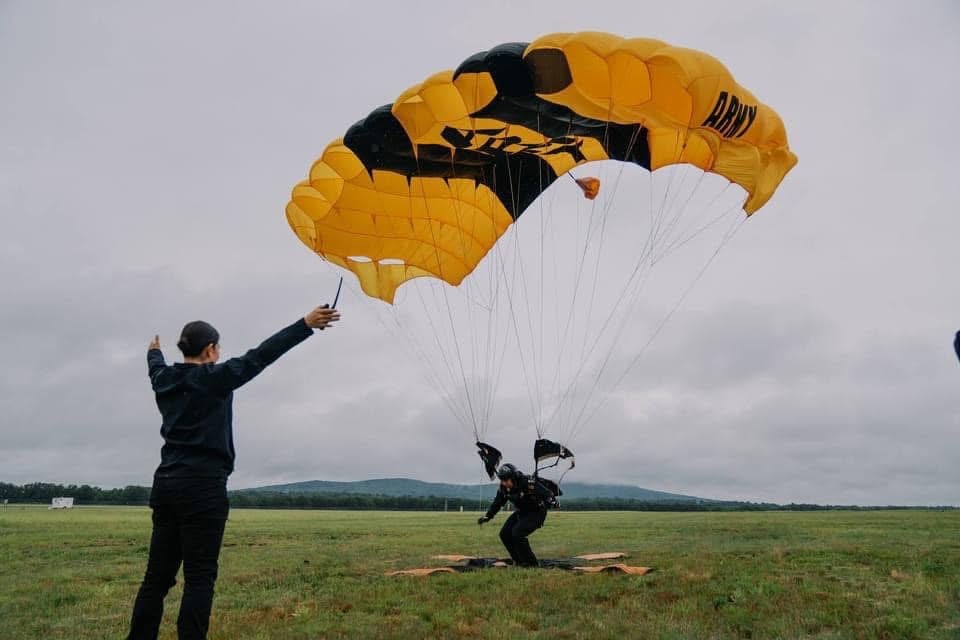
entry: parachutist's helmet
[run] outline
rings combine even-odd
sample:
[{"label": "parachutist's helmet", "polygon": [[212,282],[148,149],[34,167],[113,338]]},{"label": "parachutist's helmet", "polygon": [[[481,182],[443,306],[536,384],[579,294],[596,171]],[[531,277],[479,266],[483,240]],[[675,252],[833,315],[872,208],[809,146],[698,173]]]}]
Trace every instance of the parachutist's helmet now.
[{"label": "parachutist's helmet", "polygon": [[519,475],[519,471],[514,465],[507,462],[498,468],[497,475],[500,480],[515,479]]}]

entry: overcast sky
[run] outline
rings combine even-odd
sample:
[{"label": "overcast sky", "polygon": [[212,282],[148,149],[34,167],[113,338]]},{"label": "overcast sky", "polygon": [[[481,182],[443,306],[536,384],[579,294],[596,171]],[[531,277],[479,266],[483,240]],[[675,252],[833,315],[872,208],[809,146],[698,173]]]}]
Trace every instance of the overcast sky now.
[{"label": "overcast sky", "polygon": [[[724,62],[740,83],[781,114],[799,163],[767,206],[740,227],[623,381],[596,390],[602,404],[572,442],[579,461],[569,480],[624,483],[711,498],[849,504],[960,504],[960,367],[951,345],[960,317],[956,157],[960,8],[956,2],[565,2],[193,2],[157,3],[0,1],[0,346],[0,481],[148,485],[160,456],[159,418],[146,375],[145,347],[156,332],[172,362],[181,325],[201,317],[219,327],[226,355],[238,354],[332,295],[338,277],[292,235],[283,215],[288,196],[327,143],[364,115],[431,74],[492,46],[558,31],[597,30],[657,39],[709,52]],[[238,458],[232,488],[315,479],[346,480],[399,476],[447,482],[483,481],[471,439],[365,300],[346,293],[341,324],[301,345],[236,395]],[[533,438],[527,394],[502,388],[486,436],[525,468]],[[635,346],[629,340],[614,357],[628,363]]]}]

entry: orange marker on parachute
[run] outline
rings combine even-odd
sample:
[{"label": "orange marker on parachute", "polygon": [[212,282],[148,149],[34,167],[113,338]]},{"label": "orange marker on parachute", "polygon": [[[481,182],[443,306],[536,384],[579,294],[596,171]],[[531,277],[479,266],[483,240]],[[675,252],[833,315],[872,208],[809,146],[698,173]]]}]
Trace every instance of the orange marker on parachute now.
[{"label": "orange marker on parachute", "polygon": [[600,179],[593,177],[587,177],[585,178],[574,178],[575,183],[582,189],[585,198],[589,200],[594,200],[598,195],[600,187]]}]

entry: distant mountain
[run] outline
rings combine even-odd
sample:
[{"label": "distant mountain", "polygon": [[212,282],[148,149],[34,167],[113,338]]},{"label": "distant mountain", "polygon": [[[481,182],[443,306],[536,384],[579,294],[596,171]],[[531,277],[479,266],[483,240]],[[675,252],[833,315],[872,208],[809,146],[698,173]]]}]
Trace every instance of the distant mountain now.
[{"label": "distant mountain", "polygon": [[[386,478],[347,482],[338,482],[317,480],[252,488],[244,491],[298,494],[328,493],[341,494],[358,494],[392,496],[435,497],[484,501],[492,499],[497,487],[496,483],[466,485],[426,482],[405,478]],[[601,498],[612,498],[650,502],[710,502],[710,500],[689,496],[657,491],[626,485],[590,484],[574,482],[563,482],[562,487],[563,499],[574,500]]]}]

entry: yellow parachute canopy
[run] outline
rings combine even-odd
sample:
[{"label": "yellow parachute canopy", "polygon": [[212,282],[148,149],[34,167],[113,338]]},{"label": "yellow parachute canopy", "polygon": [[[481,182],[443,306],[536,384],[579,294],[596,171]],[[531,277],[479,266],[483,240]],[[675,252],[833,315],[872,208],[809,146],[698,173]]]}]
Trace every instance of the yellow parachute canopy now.
[{"label": "yellow parachute canopy", "polygon": [[[578,165],[602,159],[635,163],[651,171],[672,164],[688,163],[740,185],[748,194],[742,209],[749,215],[764,205],[796,162],[780,117],[737,83],[722,63],[707,54],[650,39],[624,39],[608,33],[549,34],[531,43],[507,43],[468,58],[456,70],[437,73],[402,93],[394,103],[375,110],[328,146],[310,170],[308,179],[295,186],[285,216],[298,238],[322,257],[355,273],[365,293],[391,303],[398,286],[414,277],[433,276],[456,286],[474,269],[507,229],[552,182]],[[577,180],[587,197],[595,197],[599,183]]]}]

